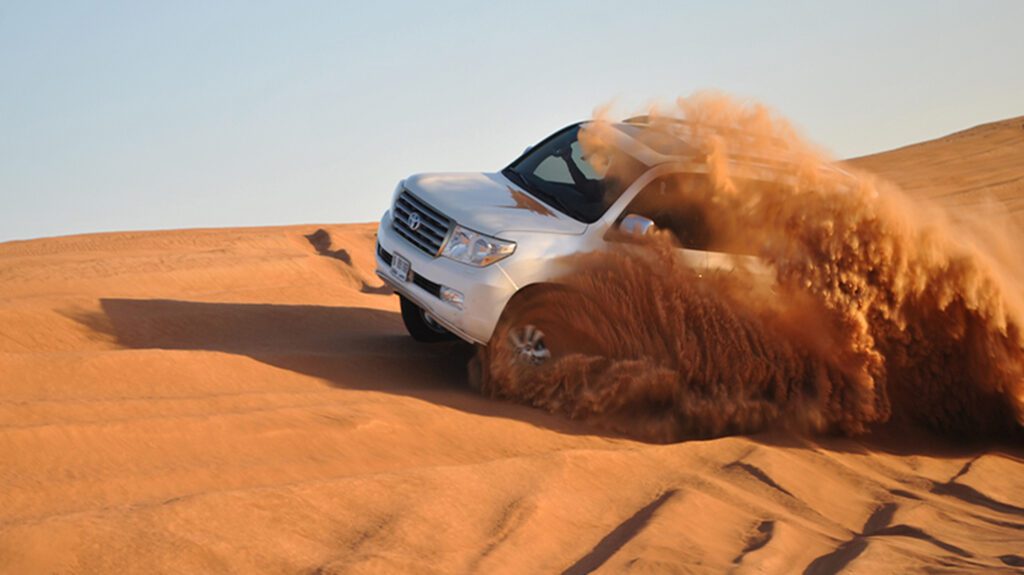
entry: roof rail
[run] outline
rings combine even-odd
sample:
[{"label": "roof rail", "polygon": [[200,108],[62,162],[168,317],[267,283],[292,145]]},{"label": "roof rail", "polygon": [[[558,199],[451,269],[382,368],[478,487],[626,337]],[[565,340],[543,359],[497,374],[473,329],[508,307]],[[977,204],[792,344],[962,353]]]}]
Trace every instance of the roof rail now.
[{"label": "roof rail", "polygon": [[650,117],[647,115],[640,115],[638,116],[634,116],[623,120],[623,123],[628,123],[641,124],[650,122]]},{"label": "roof rail", "polygon": [[[773,136],[763,137],[758,137],[740,128],[665,116],[658,116],[656,121],[666,126],[677,126],[685,130],[691,130],[690,135],[695,128],[706,128],[715,133],[739,137],[741,141],[745,140],[749,141],[753,140],[768,141],[780,149],[785,150],[791,149],[790,143],[786,139]],[[652,117],[648,115],[639,115],[623,120],[623,124],[652,124]],[[678,137],[688,135],[684,132],[674,134]]]}]

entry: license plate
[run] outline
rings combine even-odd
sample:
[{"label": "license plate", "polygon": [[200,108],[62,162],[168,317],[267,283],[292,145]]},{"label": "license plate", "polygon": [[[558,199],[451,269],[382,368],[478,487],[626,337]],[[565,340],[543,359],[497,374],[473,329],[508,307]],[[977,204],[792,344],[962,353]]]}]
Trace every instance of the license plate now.
[{"label": "license plate", "polygon": [[396,253],[393,254],[390,268],[390,272],[392,276],[400,281],[405,282],[409,279],[411,267],[409,260]]}]

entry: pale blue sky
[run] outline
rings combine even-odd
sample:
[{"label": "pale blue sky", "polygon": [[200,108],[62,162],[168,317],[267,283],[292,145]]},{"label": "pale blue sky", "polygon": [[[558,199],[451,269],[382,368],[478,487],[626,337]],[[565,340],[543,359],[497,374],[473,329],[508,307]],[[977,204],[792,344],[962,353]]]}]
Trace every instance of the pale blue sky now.
[{"label": "pale blue sky", "polygon": [[1024,1],[735,2],[216,2],[57,2],[0,0],[0,240],[108,230],[371,221],[383,212],[395,183],[409,173],[428,171],[486,171],[499,169],[532,142],[614,100],[623,112],[709,87],[764,102],[791,118],[809,137],[841,157],[879,151],[1024,112]]}]

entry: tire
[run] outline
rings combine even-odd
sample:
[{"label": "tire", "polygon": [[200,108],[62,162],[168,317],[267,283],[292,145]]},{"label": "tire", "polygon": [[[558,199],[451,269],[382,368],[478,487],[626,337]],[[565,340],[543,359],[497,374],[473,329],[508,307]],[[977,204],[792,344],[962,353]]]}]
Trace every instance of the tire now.
[{"label": "tire", "polygon": [[541,368],[569,354],[601,355],[601,347],[578,321],[574,321],[576,314],[583,312],[584,299],[570,288],[554,285],[546,285],[528,288],[513,297],[502,313],[489,345],[491,356],[500,361],[517,363],[526,368]]},{"label": "tire", "polygon": [[453,340],[457,337],[435,321],[420,307],[404,296],[400,296],[401,316],[408,332],[417,342],[432,343]]}]

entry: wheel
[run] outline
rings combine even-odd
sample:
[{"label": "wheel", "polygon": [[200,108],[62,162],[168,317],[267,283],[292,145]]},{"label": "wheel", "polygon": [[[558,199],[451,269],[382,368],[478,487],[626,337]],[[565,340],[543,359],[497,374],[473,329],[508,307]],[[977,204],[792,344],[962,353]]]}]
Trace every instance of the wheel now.
[{"label": "wheel", "polygon": [[583,301],[579,294],[569,288],[553,285],[530,288],[514,296],[502,314],[489,345],[495,358],[527,367],[543,367],[567,355],[576,353],[601,355],[600,347],[594,339],[594,335],[585,326],[587,322],[581,322],[579,314],[587,313],[581,305]]},{"label": "wheel", "polygon": [[449,341],[457,338],[437,322],[432,316],[406,297],[400,295],[401,315],[405,326],[410,335],[417,341],[430,343],[434,342]]},{"label": "wheel", "polygon": [[470,383],[482,393],[496,397],[508,397],[540,405],[545,404],[550,395],[561,389],[552,378],[558,379],[563,358],[575,355],[592,358],[606,356],[596,327],[603,322],[601,316],[581,293],[567,286],[548,284],[528,287],[515,295],[506,306],[487,345],[479,349],[470,368]]}]

